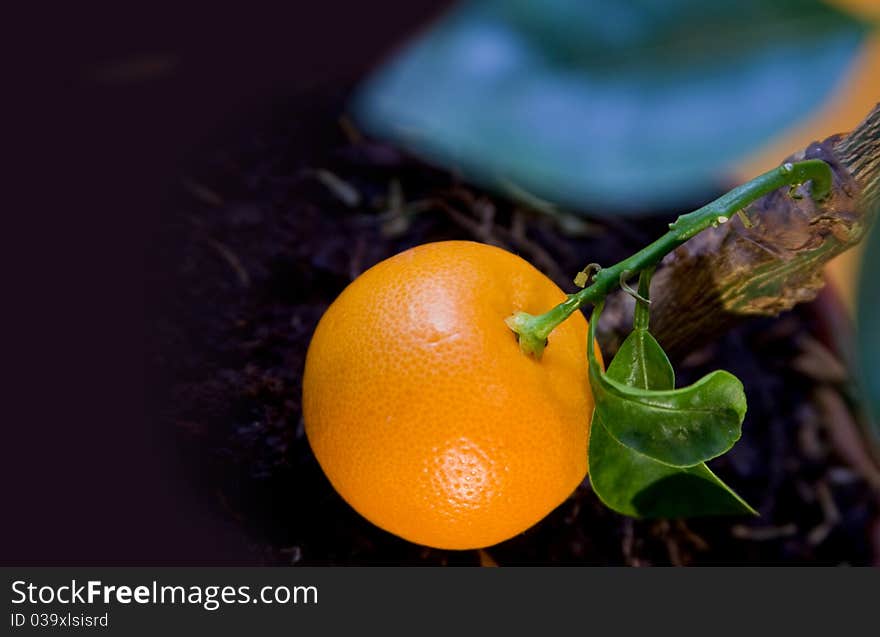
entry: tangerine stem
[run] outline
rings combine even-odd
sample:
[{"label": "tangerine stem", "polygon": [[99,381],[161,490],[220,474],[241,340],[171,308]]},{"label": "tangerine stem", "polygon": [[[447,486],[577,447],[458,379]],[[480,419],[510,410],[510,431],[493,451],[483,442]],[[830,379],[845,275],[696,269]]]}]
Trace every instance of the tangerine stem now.
[{"label": "tangerine stem", "polygon": [[647,268],[640,273],[638,293],[636,300],[636,304],[633,321],[633,329],[647,330],[649,327],[650,305],[650,284],[655,268],[652,266]]},{"label": "tangerine stem", "polygon": [[638,252],[610,267],[601,269],[593,276],[591,284],[543,314],[537,315],[519,312],[507,318],[506,323],[517,335],[521,351],[540,360],[552,331],[578,309],[589,303],[595,303],[602,300],[619,285],[621,273],[627,271],[633,275],[658,264],[664,256],[707,228],[726,222],[735,214],[756,200],[777,189],[811,181],[811,197],[820,202],[830,194],[832,186],[832,173],[828,164],[821,160],[813,159],[794,163],[785,163],[739,186],[697,210],[680,216],[670,226],[668,232]]}]

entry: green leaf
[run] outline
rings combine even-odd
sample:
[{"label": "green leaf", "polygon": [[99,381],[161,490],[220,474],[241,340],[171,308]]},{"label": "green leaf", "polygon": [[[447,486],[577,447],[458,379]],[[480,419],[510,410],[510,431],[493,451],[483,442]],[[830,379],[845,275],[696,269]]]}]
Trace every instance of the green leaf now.
[{"label": "green leaf", "polygon": [[[602,371],[594,355],[590,353],[590,381],[597,410],[611,435],[622,444],[648,457],[676,467],[693,466],[718,456],[729,450],[741,436],[741,426],[746,410],[746,400],[741,382],[729,372],[717,371],[704,377],[692,385],[677,390],[670,387],[671,374],[668,360],[659,345],[645,330],[635,330],[626,341],[630,346],[624,353],[624,363],[612,369],[622,377],[620,382]],[[644,389],[634,385],[632,375],[644,376],[658,374],[661,389]],[[634,347],[651,343],[641,354],[643,361],[622,374],[632,362]],[[602,307],[597,304],[591,326],[593,331]]]},{"label": "green leaf", "polygon": [[[594,411],[590,432],[589,473],[593,489],[606,506],[620,513],[636,517],[688,517],[714,515],[757,514],[752,508],[725,484],[703,463],[684,468],[674,467],[646,456],[618,441],[608,431],[599,406]],[[647,320],[643,320],[642,329],[636,328],[624,342],[605,373],[612,380],[645,390],[671,390],[674,386],[673,369],[661,347],[647,331]],[[598,315],[595,311],[590,328],[595,325]],[[591,368],[591,377],[597,372]]]},{"label": "green leaf", "polygon": [[610,435],[596,410],[591,426],[589,449],[589,475],[594,492],[606,506],[620,513],[635,517],[663,517],[678,518],[717,515],[758,514],[749,505],[726,485],[703,463],[687,468],[676,468],[653,460],[621,444]]},{"label": "green leaf", "polygon": [[606,374],[611,378],[617,378],[628,387],[644,389],[665,390],[674,389],[675,383],[674,370],[665,353],[654,337],[645,329],[634,329],[624,341],[608,368]]},{"label": "green leaf", "polygon": [[836,86],[858,53],[868,28],[862,22],[819,0],[629,0],[472,0],[460,3],[361,86],[353,103],[354,115],[368,132],[394,141],[439,164],[463,170],[466,177],[491,187],[503,180],[548,201],[606,212],[673,205],[714,192],[733,164],[817,109]]}]

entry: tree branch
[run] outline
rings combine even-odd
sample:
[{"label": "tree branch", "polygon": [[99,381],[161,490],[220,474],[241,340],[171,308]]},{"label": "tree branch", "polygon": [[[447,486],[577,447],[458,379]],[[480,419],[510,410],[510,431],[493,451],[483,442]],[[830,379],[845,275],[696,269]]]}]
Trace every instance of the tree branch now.
[{"label": "tree branch", "polygon": [[[786,160],[822,159],[831,165],[834,179],[831,197],[819,203],[813,202],[805,185],[790,195],[786,188],[773,191],[744,210],[746,220],[735,216],[729,223],[704,231],[666,257],[653,280],[651,321],[658,340],[671,355],[679,356],[712,339],[745,317],[757,315],[774,315],[815,297],[824,284],[823,267],[830,259],[858,243],[866,234],[875,217],[880,195],[880,109],[880,103],[850,135],[835,135],[821,142],[815,142]],[[612,308],[632,304],[628,297],[617,294],[610,304],[609,319],[616,323],[626,312],[614,312]]]}]

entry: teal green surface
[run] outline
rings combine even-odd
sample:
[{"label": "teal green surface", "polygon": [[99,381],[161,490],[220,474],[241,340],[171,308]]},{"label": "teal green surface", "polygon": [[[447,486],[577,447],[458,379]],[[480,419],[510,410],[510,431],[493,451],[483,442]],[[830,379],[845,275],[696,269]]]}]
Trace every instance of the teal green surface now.
[{"label": "teal green surface", "polygon": [[860,365],[862,373],[863,385],[869,409],[873,417],[873,431],[876,444],[880,444],[880,226],[875,222],[878,211],[874,210],[875,223],[868,240],[860,277],[857,322]]},{"label": "teal green surface", "polygon": [[628,212],[683,203],[714,192],[729,167],[814,110],[834,89],[858,51],[867,26],[818,0],[634,0],[470,0],[457,6],[381,68],[359,88],[352,105],[355,116],[369,133],[391,140],[443,166],[460,169],[473,181],[509,192],[509,183],[550,201],[597,213]]}]

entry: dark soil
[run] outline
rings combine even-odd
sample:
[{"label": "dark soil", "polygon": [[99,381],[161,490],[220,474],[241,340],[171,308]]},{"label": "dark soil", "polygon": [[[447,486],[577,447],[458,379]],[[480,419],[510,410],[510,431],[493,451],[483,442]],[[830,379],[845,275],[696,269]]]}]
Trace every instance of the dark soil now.
[{"label": "dark soil", "polygon": [[161,421],[172,433],[194,480],[215,509],[236,522],[252,547],[255,564],[569,564],[630,565],[784,563],[868,564],[877,559],[871,538],[878,520],[878,497],[846,436],[857,435],[848,400],[849,379],[825,340],[816,303],[780,317],[750,321],[677,365],[682,384],[718,367],[730,370],[743,380],[750,403],[742,440],[712,468],[762,513],[760,518],[636,521],[612,513],[596,499],[587,479],[567,501],[528,532],[484,551],[444,552],[410,544],[367,523],[337,495],[321,471],[304,436],[300,407],[301,375],[310,335],[324,310],[351,280],[374,263],[416,244],[450,238],[494,242],[522,255],[570,291],[572,275],[589,262],[613,263],[660,234],[677,211],[653,211],[647,216],[629,220],[553,215],[485,192],[385,145],[364,139],[349,123],[338,118],[340,100],[310,97],[278,109],[276,116],[200,155],[171,198],[161,236],[156,238],[148,273],[162,292],[150,300],[156,310],[149,342]]}]

